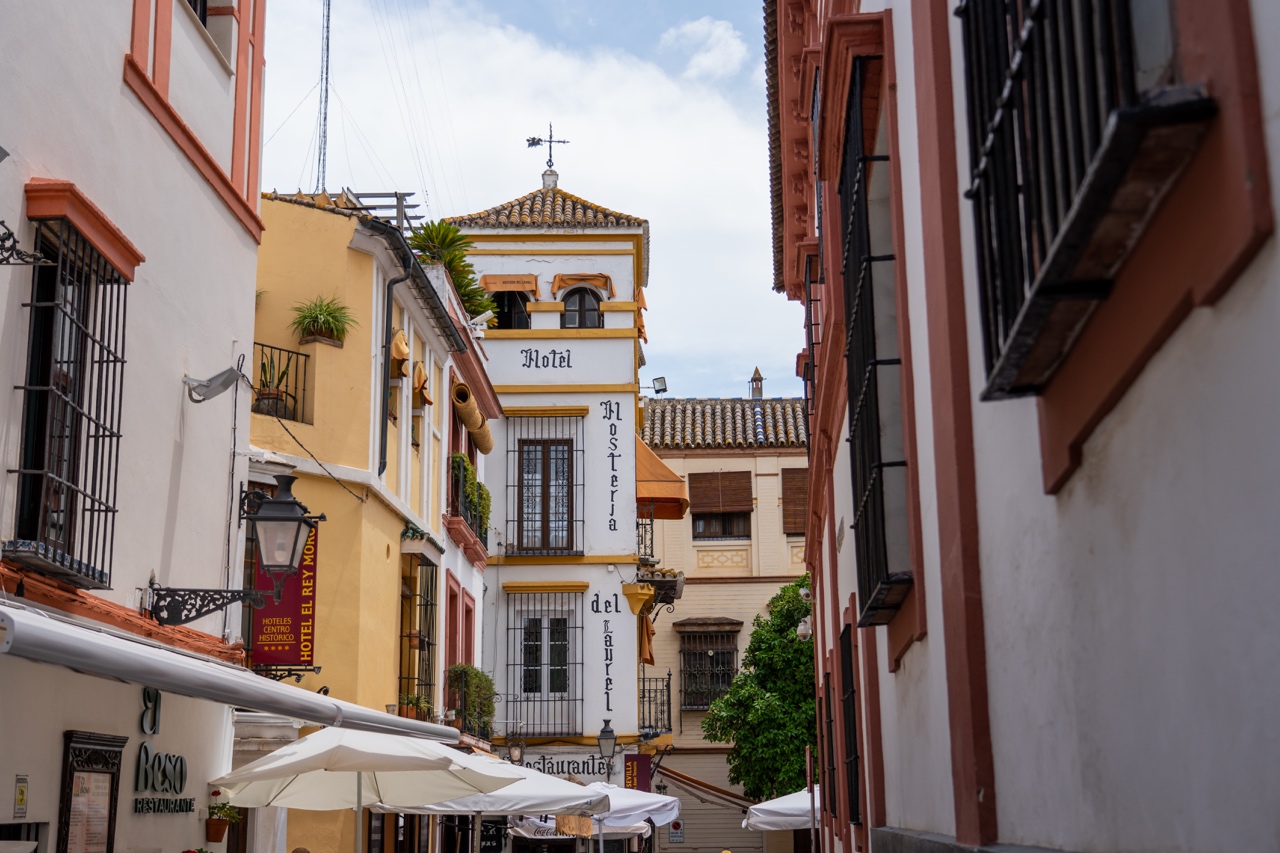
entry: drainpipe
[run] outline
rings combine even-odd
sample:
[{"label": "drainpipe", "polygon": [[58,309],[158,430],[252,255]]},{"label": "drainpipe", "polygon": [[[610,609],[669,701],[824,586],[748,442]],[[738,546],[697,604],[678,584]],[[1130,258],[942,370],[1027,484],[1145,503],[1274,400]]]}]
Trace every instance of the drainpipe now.
[{"label": "drainpipe", "polygon": [[381,404],[380,443],[380,458],[378,472],[379,477],[383,474],[387,466],[388,413],[391,373],[390,347],[393,339],[392,325],[393,315],[393,292],[396,285],[409,279],[412,274],[412,265],[403,274],[388,281],[386,287],[384,314],[384,363]]}]

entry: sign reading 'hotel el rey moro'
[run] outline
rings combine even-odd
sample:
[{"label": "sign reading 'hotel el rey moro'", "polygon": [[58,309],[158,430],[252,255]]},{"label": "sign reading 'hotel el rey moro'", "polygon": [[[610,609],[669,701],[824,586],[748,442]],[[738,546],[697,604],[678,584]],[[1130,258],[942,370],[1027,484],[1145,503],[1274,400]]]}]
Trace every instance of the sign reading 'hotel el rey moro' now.
[{"label": "sign reading 'hotel el rey moro'", "polygon": [[317,550],[317,529],[311,528],[297,575],[289,577],[284,584],[281,599],[277,604],[270,594],[274,587],[271,577],[257,564],[255,574],[255,588],[268,593],[265,607],[253,610],[253,661],[255,665],[309,667],[314,665],[314,626]]}]

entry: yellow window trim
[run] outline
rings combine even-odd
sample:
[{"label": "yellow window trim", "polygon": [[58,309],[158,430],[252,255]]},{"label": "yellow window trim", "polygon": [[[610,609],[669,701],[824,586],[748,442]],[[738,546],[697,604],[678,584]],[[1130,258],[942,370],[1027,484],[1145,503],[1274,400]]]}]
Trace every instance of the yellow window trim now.
[{"label": "yellow window trim", "polygon": [[579,593],[587,591],[590,585],[588,581],[514,581],[502,583],[503,591],[509,594],[534,593]]},{"label": "yellow window trim", "polygon": [[[548,384],[546,385],[494,385],[494,391],[499,394],[566,393],[639,393],[639,384]],[[268,417],[262,416],[264,420]]]},{"label": "yellow window trim", "polygon": [[503,406],[503,413],[507,418],[520,417],[586,417],[590,411],[590,406],[583,406],[549,406],[539,407],[535,406],[521,407]]},{"label": "yellow window trim", "polygon": [[636,310],[637,306],[636,302],[632,301],[605,301],[600,304],[599,311],[606,312],[612,311],[617,312],[621,312],[625,311],[630,312]]},{"label": "yellow window trim", "polygon": [[624,249],[602,248],[579,248],[575,249],[557,248],[488,249],[487,249],[475,248],[468,251],[467,255],[609,255],[635,255],[635,250],[631,248]]},{"label": "yellow window trim", "polygon": [[557,301],[543,301],[541,302],[530,302],[525,305],[525,310],[530,313],[535,312],[547,312],[563,314],[565,309],[564,303]]},{"label": "yellow window trim", "polygon": [[[537,556],[507,556],[501,557],[501,565],[507,566],[516,565],[603,565],[614,564],[635,565],[637,561],[635,554],[625,554],[621,555]],[[538,585],[545,582],[533,581],[509,583]],[[584,590],[588,582],[582,581]],[[503,583],[504,589],[507,589],[507,583]],[[490,558],[496,564],[497,560]]]},{"label": "yellow window trim", "polygon": [[638,330],[633,328],[597,328],[575,329],[495,329],[485,330],[485,338],[490,339],[578,339],[601,338],[636,338]]}]

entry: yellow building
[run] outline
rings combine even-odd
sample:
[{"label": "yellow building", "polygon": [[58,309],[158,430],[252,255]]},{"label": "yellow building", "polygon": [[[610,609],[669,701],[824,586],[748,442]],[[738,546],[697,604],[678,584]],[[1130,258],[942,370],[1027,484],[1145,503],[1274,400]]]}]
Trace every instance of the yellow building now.
[{"label": "yellow building", "polygon": [[[266,229],[259,257],[254,356],[246,371],[254,379],[255,399],[251,423],[250,479],[269,483],[271,474],[287,470],[299,477],[293,492],[314,513],[325,513],[316,544],[313,659],[302,663],[321,669],[302,673],[302,686],[364,705],[440,723],[447,715],[444,673],[449,664],[477,661],[488,524],[467,496],[466,479],[483,475],[489,420],[502,414],[471,325],[442,267],[417,263],[398,228],[369,214],[357,196],[264,194],[260,212]],[[316,853],[352,848],[352,813],[294,812],[289,813],[287,850],[301,845]],[[336,341],[295,328],[296,307],[319,297],[334,300],[348,310],[351,322],[344,340]],[[404,833],[427,832],[427,824],[398,816],[366,815],[364,828],[372,850]],[[289,668],[272,665],[277,649],[266,632],[251,626],[245,631],[251,661],[263,674],[283,675]],[[467,428],[461,416],[473,401],[480,412]]]},{"label": "yellow building", "polygon": [[684,572],[684,594],[671,613],[657,612],[652,675],[672,676],[673,749],[663,760],[654,782],[682,800],[683,840],[672,842],[664,829],[659,840],[663,853],[714,853],[727,848],[737,852],[769,849],[769,853],[791,853],[773,848],[776,834],[742,830],[742,810],[747,804],[740,787],[728,784],[727,745],[705,741],[700,726],[709,704],[728,690],[749,641],[753,622],[780,588],[804,573],[804,519],[807,502],[807,431],[803,399],[763,399],[763,379],[755,372],[750,399],[646,399],[642,438],[665,463],[688,482],[689,510],[687,519],[655,522],[654,553],[667,571]]}]

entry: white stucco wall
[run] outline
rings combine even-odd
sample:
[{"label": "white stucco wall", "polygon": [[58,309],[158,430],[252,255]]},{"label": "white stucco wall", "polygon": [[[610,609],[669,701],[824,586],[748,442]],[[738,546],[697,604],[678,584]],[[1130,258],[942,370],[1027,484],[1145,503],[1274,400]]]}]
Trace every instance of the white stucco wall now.
[{"label": "white stucco wall", "polygon": [[[1043,494],[1036,402],[974,403],[973,411],[991,719],[1001,840],[1076,850],[1275,850],[1280,732],[1280,635],[1274,607],[1280,595],[1274,509],[1280,501],[1280,458],[1273,448],[1280,417],[1273,365],[1280,363],[1280,260],[1272,237],[1219,303],[1193,312],[1155,356],[1083,447],[1083,463],[1056,497]],[[1261,0],[1252,4],[1275,206],[1280,200],[1274,169],[1280,155],[1280,56],[1266,48],[1280,32],[1280,7]],[[970,206],[963,202],[971,381],[975,393],[984,384]],[[961,77],[956,75],[957,154],[962,176],[968,163]],[[952,51],[959,52],[959,29],[952,19]]]},{"label": "white stucco wall", "polygon": [[[0,698],[0,721],[6,733],[0,755],[0,793],[10,810],[14,801],[15,776],[27,775],[29,784],[26,822],[44,824],[41,850],[56,849],[65,730],[75,730],[129,737],[122,754],[115,836],[116,849],[126,853],[139,853],[144,850],[179,850],[213,846],[205,841],[203,812],[134,814],[134,797],[194,798],[196,810],[206,809],[211,799],[209,781],[231,770],[231,711],[227,706],[167,693],[161,694],[159,731],[153,735],[144,734],[139,724],[144,709],[141,687],[75,673],[62,667],[35,663],[8,655],[0,656],[0,682],[6,686]],[[187,767],[186,788],[177,793],[137,792],[135,786],[140,744],[146,742],[154,752],[184,756]],[[6,811],[6,823],[13,812]]]},{"label": "white stucco wall", "polygon": [[[0,93],[0,114],[6,117],[3,145],[11,156],[0,165],[0,218],[11,224],[23,246],[30,249],[34,233],[25,218],[23,185],[34,176],[73,181],[146,257],[128,294],[118,508],[112,589],[100,594],[118,603],[137,607],[140,589],[153,574],[161,584],[180,587],[223,587],[230,552],[231,573],[238,578],[240,549],[234,534],[228,550],[227,512],[246,469],[243,459],[232,460],[233,398],[231,392],[197,407],[188,401],[180,379],[187,374],[203,379],[235,364],[238,355],[251,353],[257,244],[121,80],[124,55],[129,50],[132,4],[126,0],[105,0],[99,3],[45,6],[19,4],[5,10],[0,45],[8,75]],[[19,455],[22,393],[12,388],[22,382],[26,355],[31,268],[0,266],[0,451],[10,465]],[[0,482],[0,540],[13,535],[16,479],[6,474]],[[224,109],[213,94],[184,90],[193,111],[220,115]],[[247,449],[249,398],[241,391],[236,415],[242,449]],[[200,620],[192,626],[218,635],[224,631],[222,614]],[[216,154],[223,142],[212,124],[201,141]],[[221,134],[230,140],[230,113]]]}]

